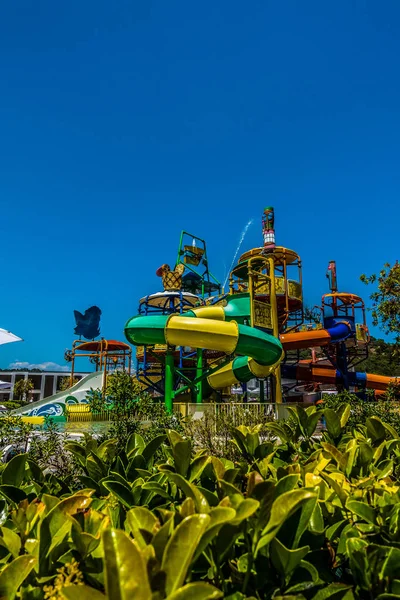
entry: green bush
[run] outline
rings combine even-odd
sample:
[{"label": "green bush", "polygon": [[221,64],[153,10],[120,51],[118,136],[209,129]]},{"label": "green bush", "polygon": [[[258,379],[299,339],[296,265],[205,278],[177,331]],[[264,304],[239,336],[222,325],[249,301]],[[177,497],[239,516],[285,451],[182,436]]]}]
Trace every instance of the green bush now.
[{"label": "green bush", "polygon": [[[290,421],[236,426],[228,443],[234,448],[234,460],[214,455],[173,429],[146,438],[136,431],[116,438],[100,440],[88,436],[80,443],[56,438],[56,431],[48,427],[43,449],[33,444],[32,451],[16,455],[0,472],[0,598],[42,599],[123,600],[259,599],[290,600],[388,600],[400,597],[399,561],[400,557],[400,439],[394,427],[373,415],[351,428],[352,405],[344,402],[335,409],[325,406],[322,413],[313,406],[292,408]],[[50,460],[51,453],[63,453],[73,467],[64,472]],[[316,436],[316,427],[322,415],[327,429]],[[144,415],[151,409],[141,406]],[[13,420],[8,429],[19,425]]]},{"label": "green bush", "polygon": [[335,410],[345,403],[350,404],[351,410],[347,426],[349,430],[359,425],[364,425],[368,417],[376,416],[392,426],[400,435],[400,404],[393,401],[397,397],[398,390],[395,386],[391,386],[383,397],[375,401],[371,395],[368,401],[362,401],[354,394],[344,391],[336,395],[323,395],[323,407]]},{"label": "green bush", "polygon": [[16,400],[12,400],[14,401],[4,401],[0,402],[1,405],[10,410],[13,410],[19,408],[23,405],[23,402],[20,402]]}]

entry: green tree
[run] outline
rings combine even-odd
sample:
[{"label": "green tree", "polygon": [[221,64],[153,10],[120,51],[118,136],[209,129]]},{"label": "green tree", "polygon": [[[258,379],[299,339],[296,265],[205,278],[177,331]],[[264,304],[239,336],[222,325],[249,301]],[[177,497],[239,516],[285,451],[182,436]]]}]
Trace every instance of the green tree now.
[{"label": "green tree", "polygon": [[366,284],[377,284],[377,289],[370,296],[373,303],[372,308],[372,312],[373,324],[380,326],[385,333],[395,335],[396,344],[400,345],[400,265],[397,260],[394,265],[390,265],[390,263],[386,263],[380,273],[367,276],[364,274],[360,276],[361,281]]},{"label": "green tree", "polygon": [[381,339],[371,338],[369,346],[369,357],[357,367],[357,370],[388,376],[400,376],[400,366],[398,358],[395,351],[396,345],[388,343]]},{"label": "green tree", "polygon": [[96,389],[90,388],[86,395],[86,399],[90,406],[92,413],[101,412],[106,409],[106,402],[101,389]]},{"label": "green tree", "polygon": [[30,379],[21,379],[15,383],[14,387],[13,392],[14,397],[19,400],[26,403],[30,401],[34,387],[33,381]]},{"label": "green tree", "polygon": [[120,414],[130,410],[134,405],[140,396],[141,392],[140,384],[126,372],[116,371],[116,372],[108,376],[107,381],[106,394],[108,399],[113,405],[114,411]]},{"label": "green tree", "polygon": [[61,379],[59,387],[60,392],[61,391],[65,391],[67,390],[76,384],[79,380],[75,377],[72,378],[72,382],[70,376],[66,376]]}]

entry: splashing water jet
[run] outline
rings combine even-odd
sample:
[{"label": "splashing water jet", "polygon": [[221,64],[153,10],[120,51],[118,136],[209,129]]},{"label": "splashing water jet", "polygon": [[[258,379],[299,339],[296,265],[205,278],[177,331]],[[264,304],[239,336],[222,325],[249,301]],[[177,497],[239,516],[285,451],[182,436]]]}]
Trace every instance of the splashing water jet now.
[{"label": "splashing water jet", "polygon": [[255,219],[250,219],[245,226],[242,232],[235,252],[230,266],[227,274],[224,281],[223,286],[224,290],[227,283],[229,277],[229,273],[231,272],[238,254],[242,244],[244,240],[248,230],[253,223]]}]

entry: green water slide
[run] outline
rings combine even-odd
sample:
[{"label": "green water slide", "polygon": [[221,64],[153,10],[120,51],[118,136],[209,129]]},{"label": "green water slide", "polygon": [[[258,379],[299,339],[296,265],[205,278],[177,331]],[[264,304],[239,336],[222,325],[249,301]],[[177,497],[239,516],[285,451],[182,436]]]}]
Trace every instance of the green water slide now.
[{"label": "green water slide", "polygon": [[[220,351],[228,356],[237,355],[234,359],[211,372],[206,373],[209,384],[215,389],[223,388],[238,382],[245,382],[255,377],[260,378],[267,377],[283,357],[282,345],[278,339],[264,331],[245,325],[249,320],[250,307],[248,294],[238,295],[227,299],[225,307],[221,305],[200,307],[181,314],[141,316],[135,316],[128,321],[125,327],[125,335],[129,342],[135,345],[167,344],[169,348],[177,346],[188,346],[193,348]],[[173,380],[174,362],[172,352],[167,351],[166,358],[165,388],[166,402],[170,402],[169,394],[173,397]]]}]

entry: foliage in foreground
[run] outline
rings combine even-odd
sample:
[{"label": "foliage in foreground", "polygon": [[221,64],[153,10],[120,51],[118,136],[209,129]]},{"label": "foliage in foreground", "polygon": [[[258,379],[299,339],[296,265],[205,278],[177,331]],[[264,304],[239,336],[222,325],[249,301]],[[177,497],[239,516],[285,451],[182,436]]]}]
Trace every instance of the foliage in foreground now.
[{"label": "foliage in foreground", "polygon": [[49,469],[44,472],[29,452],[17,455],[2,470],[0,490],[0,598],[55,599],[168,600],[227,598],[234,600],[245,598],[301,600],[360,600],[400,598],[398,571],[400,556],[400,439],[394,428],[372,415],[363,424],[349,430],[350,404],[343,404],[335,410],[324,408],[327,429],[317,438],[314,433],[322,412],[313,407],[291,409],[291,421],[266,423],[269,438],[260,435],[261,427],[240,426],[231,431],[238,458],[235,462],[194,449],[191,442],[172,429],[147,441],[137,433],[130,434],[123,448],[113,438],[100,442],[87,436],[84,443],[64,442],[76,463],[76,476],[57,476]]}]

